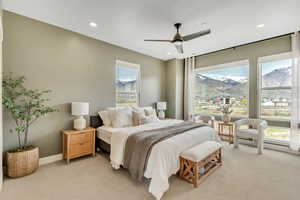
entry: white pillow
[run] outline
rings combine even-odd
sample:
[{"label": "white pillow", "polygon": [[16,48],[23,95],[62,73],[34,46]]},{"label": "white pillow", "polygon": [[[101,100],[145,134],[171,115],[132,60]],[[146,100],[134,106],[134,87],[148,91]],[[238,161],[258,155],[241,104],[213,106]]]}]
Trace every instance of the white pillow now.
[{"label": "white pillow", "polygon": [[143,111],[144,113],[144,109],[145,108],[141,107],[134,106],[132,107],[133,111],[139,111],[137,112]]},{"label": "white pillow", "polygon": [[125,108],[112,108],[114,109],[109,108],[108,111],[110,115],[112,122],[112,127],[117,128],[132,126],[133,126],[132,113],[132,109],[129,107]]},{"label": "white pillow", "polygon": [[155,111],[153,107],[149,106],[147,107],[142,107],[142,109],[144,109],[146,115],[148,116],[147,113],[150,114],[148,113],[153,113],[153,111]]},{"label": "white pillow", "polygon": [[154,116],[146,116],[141,119],[141,124],[147,124],[161,121],[156,117]]},{"label": "white pillow", "polygon": [[109,127],[113,126],[112,125],[111,119],[109,113],[110,112],[103,110],[105,111],[99,111],[98,113],[101,118],[103,122],[104,126]]},{"label": "white pillow", "polygon": [[158,119],[157,115],[156,110],[151,107],[144,107],[145,115],[148,116],[152,116],[154,118]]}]

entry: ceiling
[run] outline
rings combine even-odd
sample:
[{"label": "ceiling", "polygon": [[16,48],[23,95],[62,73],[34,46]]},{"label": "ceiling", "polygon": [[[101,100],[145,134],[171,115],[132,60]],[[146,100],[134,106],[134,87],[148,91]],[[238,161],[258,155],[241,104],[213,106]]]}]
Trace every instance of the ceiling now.
[{"label": "ceiling", "polygon": [[[173,58],[180,58],[194,55],[198,55],[242,44],[288,33],[300,30],[300,0],[108,0],[8,0],[3,0],[3,5],[4,9],[35,19],[86,35],[113,44],[161,59],[166,60]],[[213,32],[209,35],[184,43],[185,55],[179,55],[173,45],[168,43],[158,43],[144,42],[143,39],[171,39],[175,33],[175,29],[172,25],[177,22],[183,23],[181,30],[182,35],[193,33],[210,27]],[[89,26],[90,21],[98,24],[97,29]],[[264,28],[256,28],[260,24],[264,24]]]}]

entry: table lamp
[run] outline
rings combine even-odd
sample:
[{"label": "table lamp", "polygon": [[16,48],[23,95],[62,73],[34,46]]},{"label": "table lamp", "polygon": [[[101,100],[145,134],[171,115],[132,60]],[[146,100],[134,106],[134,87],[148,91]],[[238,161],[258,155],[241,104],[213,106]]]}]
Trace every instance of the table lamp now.
[{"label": "table lamp", "polygon": [[71,103],[72,115],[77,117],[74,121],[74,129],[78,130],[82,130],[86,128],[86,121],[83,116],[89,114],[89,103],[85,102],[73,102]]},{"label": "table lamp", "polygon": [[167,103],[165,102],[158,102],[157,101],[156,106],[158,113],[159,120],[160,119],[164,119],[165,117],[165,112],[164,112],[167,108]]}]

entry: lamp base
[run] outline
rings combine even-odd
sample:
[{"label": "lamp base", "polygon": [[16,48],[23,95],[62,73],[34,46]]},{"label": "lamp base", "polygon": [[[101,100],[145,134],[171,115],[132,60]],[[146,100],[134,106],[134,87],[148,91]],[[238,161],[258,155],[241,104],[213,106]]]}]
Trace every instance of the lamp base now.
[{"label": "lamp base", "polygon": [[74,129],[79,130],[84,130],[86,127],[86,121],[83,116],[79,116],[78,118],[74,120]]},{"label": "lamp base", "polygon": [[158,113],[159,120],[160,119],[165,119],[165,112],[163,110],[159,110]]}]

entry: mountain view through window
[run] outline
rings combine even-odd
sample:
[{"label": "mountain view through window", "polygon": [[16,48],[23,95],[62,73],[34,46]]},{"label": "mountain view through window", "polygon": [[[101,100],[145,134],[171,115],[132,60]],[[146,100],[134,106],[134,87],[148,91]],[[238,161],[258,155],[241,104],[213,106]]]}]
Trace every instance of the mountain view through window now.
[{"label": "mountain view through window", "polygon": [[248,64],[244,64],[238,65],[234,64],[230,64],[225,67],[218,67],[218,66],[210,68],[212,70],[202,70],[196,71],[195,75],[194,88],[194,109],[195,113],[201,113],[221,115],[221,112],[217,110],[219,106],[224,103],[224,98],[229,98],[233,105],[233,111],[232,115],[237,116],[248,116],[248,73],[249,69]]},{"label": "mountain view through window", "polygon": [[279,60],[270,62],[266,62],[261,64],[261,89],[262,87],[261,96],[261,118],[284,119],[290,119],[291,90],[292,59],[286,59],[284,60]]},{"label": "mountain view through window", "polygon": [[120,65],[122,64],[117,64],[116,71],[116,97],[117,101],[116,103],[118,107],[133,106],[137,106],[138,104],[139,92],[138,88],[139,72],[139,68],[135,67],[129,67]]}]

